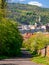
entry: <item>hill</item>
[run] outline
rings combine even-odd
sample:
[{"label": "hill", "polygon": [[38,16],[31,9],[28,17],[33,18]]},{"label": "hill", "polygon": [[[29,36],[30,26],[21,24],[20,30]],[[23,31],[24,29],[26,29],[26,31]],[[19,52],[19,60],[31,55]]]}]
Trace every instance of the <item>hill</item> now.
[{"label": "hill", "polygon": [[19,23],[26,24],[34,24],[34,23],[39,21],[39,16],[40,16],[42,24],[44,24],[49,23],[49,8],[43,8],[36,6],[34,6],[26,4],[13,3],[8,3],[8,12],[9,10],[8,14],[9,13],[8,17],[16,21],[16,19]]}]

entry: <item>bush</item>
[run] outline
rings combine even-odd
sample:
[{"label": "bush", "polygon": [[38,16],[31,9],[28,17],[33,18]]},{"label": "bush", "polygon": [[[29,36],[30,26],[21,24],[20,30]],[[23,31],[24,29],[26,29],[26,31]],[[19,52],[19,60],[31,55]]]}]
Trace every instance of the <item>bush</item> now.
[{"label": "bush", "polygon": [[35,33],[35,34],[31,36],[28,40],[24,41],[23,46],[27,49],[29,49],[31,53],[34,53],[35,51],[35,55],[38,51],[39,50],[46,47],[49,43],[49,36],[45,35],[47,34],[39,33]]},{"label": "bush", "polygon": [[21,36],[19,31],[17,27],[17,23],[9,20],[8,19],[4,19],[4,17],[0,22],[0,55],[13,56],[18,56],[20,53],[20,49],[22,45],[22,40],[23,42],[22,36]]}]

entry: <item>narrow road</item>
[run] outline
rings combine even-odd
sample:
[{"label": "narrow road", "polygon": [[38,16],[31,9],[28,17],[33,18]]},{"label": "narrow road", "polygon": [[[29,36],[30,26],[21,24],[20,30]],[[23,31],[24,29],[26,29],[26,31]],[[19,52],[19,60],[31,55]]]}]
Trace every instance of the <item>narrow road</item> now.
[{"label": "narrow road", "polygon": [[28,51],[24,50],[22,50],[22,57],[17,58],[5,59],[0,61],[0,65],[40,65],[42,64],[37,64],[31,61],[30,58],[32,57],[30,53]]}]

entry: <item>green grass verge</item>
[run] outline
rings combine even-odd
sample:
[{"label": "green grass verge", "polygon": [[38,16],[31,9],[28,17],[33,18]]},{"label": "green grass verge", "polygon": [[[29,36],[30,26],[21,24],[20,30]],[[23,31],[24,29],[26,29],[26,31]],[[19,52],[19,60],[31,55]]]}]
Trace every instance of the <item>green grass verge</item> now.
[{"label": "green grass verge", "polygon": [[7,56],[0,56],[0,60],[8,58]]},{"label": "green grass verge", "polygon": [[49,65],[49,58],[45,57],[37,56],[38,57],[34,57],[33,56],[32,61],[40,64]]}]

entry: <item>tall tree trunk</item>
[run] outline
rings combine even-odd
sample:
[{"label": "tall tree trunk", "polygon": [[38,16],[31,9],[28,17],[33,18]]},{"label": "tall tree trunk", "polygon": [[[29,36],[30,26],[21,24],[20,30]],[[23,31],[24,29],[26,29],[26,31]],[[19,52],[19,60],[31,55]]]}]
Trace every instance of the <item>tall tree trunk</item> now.
[{"label": "tall tree trunk", "polygon": [[1,9],[4,9],[6,5],[6,0],[1,0]]},{"label": "tall tree trunk", "polygon": [[6,15],[6,0],[0,0],[1,3],[0,4],[1,8],[0,6],[0,9],[2,13],[2,17],[4,17],[5,19]]}]

